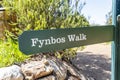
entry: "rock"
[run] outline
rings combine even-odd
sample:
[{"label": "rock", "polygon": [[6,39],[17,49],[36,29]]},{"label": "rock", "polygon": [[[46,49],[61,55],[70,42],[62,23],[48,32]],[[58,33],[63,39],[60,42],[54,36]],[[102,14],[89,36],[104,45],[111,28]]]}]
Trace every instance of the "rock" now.
[{"label": "rock", "polygon": [[42,59],[42,61],[31,61],[31,62],[24,65],[22,65],[22,71],[25,76],[25,79],[30,80],[34,80],[41,77],[46,76],[52,73],[53,72],[53,68],[51,67],[46,59]]},{"label": "rock", "polygon": [[[77,80],[87,80],[87,78],[82,73],[80,73],[81,72],[71,65],[71,64],[65,62],[65,61],[63,61],[64,66],[66,66],[67,67],[67,70],[69,72],[70,75],[75,76],[77,78]],[[75,80],[76,80],[76,79]]]},{"label": "rock", "polygon": [[56,80],[55,77],[56,76],[47,76],[46,77],[39,79],[36,80]]},{"label": "rock", "polygon": [[19,66],[15,65],[8,67],[0,68],[0,80],[23,80],[24,78],[21,72],[21,68]]},{"label": "rock", "polygon": [[66,72],[67,74],[67,68],[63,65],[62,61],[55,59],[51,59],[53,60],[49,60],[49,64],[53,67],[54,71],[54,73],[56,76],[57,80],[65,80],[65,79],[67,75]]},{"label": "rock", "polygon": [[76,69],[73,65],[68,62],[63,61],[60,59],[54,58],[56,57],[50,57],[52,58],[41,59],[41,61],[29,61],[29,62],[22,65],[22,70],[26,80],[92,80],[90,79],[89,79],[83,75],[80,71],[81,70]]},{"label": "rock", "polygon": [[81,73],[79,72],[81,71],[77,70],[73,65],[72,67],[72,64],[66,62],[55,58],[51,58],[53,59],[48,60],[50,65],[53,67],[54,71],[53,73],[54,73],[56,78],[58,79],[56,80],[88,80],[87,77],[86,77]]},{"label": "rock", "polygon": [[71,76],[67,79],[70,80],[80,80],[75,77]]}]

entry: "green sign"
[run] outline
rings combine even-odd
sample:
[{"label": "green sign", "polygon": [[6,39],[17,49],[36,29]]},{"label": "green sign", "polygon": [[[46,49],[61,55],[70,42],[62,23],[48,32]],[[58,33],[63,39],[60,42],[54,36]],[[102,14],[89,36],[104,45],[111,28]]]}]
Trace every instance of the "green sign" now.
[{"label": "green sign", "polygon": [[92,27],[88,27],[76,28],[60,29],[45,30],[31,31],[25,31],[19,38],[19,47],[22,52],[26,54],[33,54],[43,52],[49,52],[53,51],[60,50],[68,48],[77,47],[91,44],[104,42],[113,40],[113,28],[115,27],[111,26],[96,26]]}]

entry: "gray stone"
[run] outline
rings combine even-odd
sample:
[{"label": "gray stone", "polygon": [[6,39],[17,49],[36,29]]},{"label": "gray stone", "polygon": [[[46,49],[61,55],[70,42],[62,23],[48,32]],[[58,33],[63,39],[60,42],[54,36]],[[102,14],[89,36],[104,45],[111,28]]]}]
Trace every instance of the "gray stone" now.
[{"label": "gray stone", "polygon": [[76,77],[71,76],[67,79],[70,80],[81,80],[76,78]]},{"label": "gray stone", "polygon": [[55,77],[56,76],[46,76],[46,77],[38,79],[36,80],[56,80]]},{"label": "gray stone", "polygon": [[25,76],[25,79],[29,80],[33,80],[41,77],[46,76],[52,73],[53,72],[53,68],[51,67],[46,59],[42,59],[42,61],[32,61],[26,64],[22,65],[22,71]]},{"label": "gray stone", "polygon": [[51,59],[53,60],[49,60],[49,64],[53,67],[54,71],[54,72],[56,75],[57,80],[65,80],[66,76],[67,78],[67,73],[66,75],[67,71],[66,67],[63,65],[62,61],[55,59]]},{"label": "gray stone", "polygon": [[0,68],[0,80],[23,80],[24,78],[21,72],[21,68],[19,66],[15,65],[8,67]]}]

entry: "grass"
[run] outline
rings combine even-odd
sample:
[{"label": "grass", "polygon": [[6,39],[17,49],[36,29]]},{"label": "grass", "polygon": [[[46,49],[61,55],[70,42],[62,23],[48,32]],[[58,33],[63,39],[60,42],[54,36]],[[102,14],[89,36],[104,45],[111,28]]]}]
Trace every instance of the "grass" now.
[{"label": "grass", "polygon": [[0,67],[2,67],[12,65],[12,64],[21,62],[28,58],[30,57],[23,54],[23,53],[19,51],[18,44],[18,42],[11,40],[13,39],[9,39],[6,41],[0,40]]}]

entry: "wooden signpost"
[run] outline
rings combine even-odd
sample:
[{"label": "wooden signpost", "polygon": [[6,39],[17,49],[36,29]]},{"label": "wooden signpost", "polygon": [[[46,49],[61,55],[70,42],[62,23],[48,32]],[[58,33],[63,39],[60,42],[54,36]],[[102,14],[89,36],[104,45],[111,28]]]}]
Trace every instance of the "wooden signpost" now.
[{"label": "wooden signpost", "polygon": [[98,43],[105,42],[113,40],[113,32],[114,26],[96,26],[98,27],[94,26],[96,27],[88,27],[76,28],[60,29],[46,30],[30,31],[25,31],[19,38],[19,47],[22,52],[26,54],[33,54],[43,52],[48,52],[60,50],[69,48],[82,46],[85,45],[93,44]]},{"label": "wooden signpost", "polygon": [[118,18],[118,22],[117,20],[117,16],[120,18],[118,15],[120,15],[120,0],[113,0],[113,18],[113,25],[105,26],[101,26],[87,27],[77,28],[59,29],[47,30],[29,31],[25,31],[19,38],[19,47],[22,52],[26,54],[33,54],[43,52],[49,52],[53,51],[60,50],[68,48],[77,47],[87,45],[98,43],[110,41],[113,41],[112,46],[112,80],[120,80],[120,22]]}]

